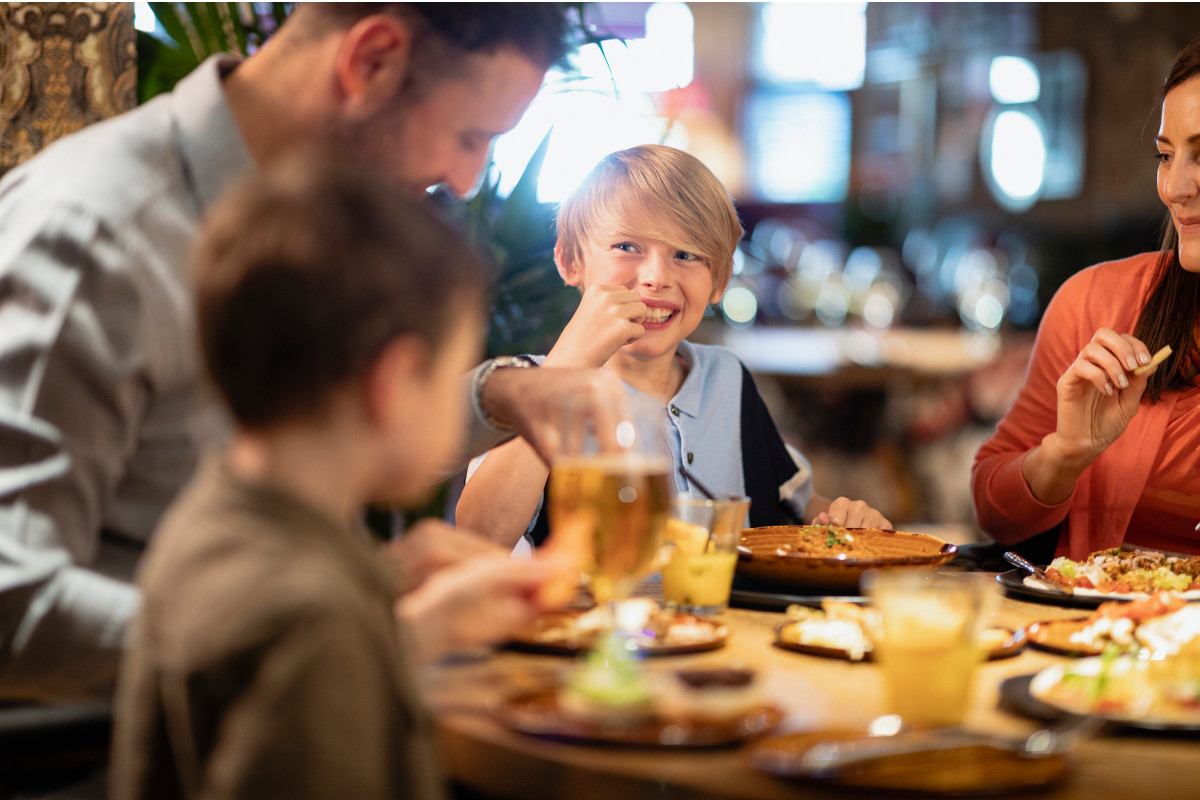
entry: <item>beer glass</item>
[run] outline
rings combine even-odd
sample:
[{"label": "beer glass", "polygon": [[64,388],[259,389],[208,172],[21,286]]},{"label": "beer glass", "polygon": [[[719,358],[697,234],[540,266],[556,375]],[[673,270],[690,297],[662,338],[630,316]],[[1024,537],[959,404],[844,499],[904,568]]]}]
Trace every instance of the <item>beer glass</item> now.
[{"label": "beer glass", "polygon": [[577,404],[568,401],[560,410],[560,451],[552,465],[547,499],[551,536],[556,546],[569,548],[579,553],[586,581],[598,606],[627,598],[633,586],[653,569],[669,513],[671,495],[670,462],[663,430],[665,407],[643,396],[633,397],[605,418],[582,414]]}]

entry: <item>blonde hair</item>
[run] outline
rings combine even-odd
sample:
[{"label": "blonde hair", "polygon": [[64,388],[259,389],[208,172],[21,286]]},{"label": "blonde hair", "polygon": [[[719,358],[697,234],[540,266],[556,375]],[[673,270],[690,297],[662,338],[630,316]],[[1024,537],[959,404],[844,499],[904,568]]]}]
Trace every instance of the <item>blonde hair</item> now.
[{"label": "blonde hair", "polygon": [[686,152],[663,145],[643,145],[608,154],[561,205],[557,218],[557,235],[567,267],[581,263],[584,243],[604,231],[650,237],[704,258],[712,274],[714,289],[723,292],[731,276],[733,256],[743,230],[727,190],[702,162]]}]

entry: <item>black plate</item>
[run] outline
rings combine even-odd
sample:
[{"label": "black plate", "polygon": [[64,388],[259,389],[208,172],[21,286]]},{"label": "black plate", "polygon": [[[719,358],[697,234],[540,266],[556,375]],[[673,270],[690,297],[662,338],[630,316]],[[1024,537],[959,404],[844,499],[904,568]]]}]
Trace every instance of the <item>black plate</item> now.
[{"label": "black plate", "polygon": [[731,607],[784,612],[788,606],[796,604],[818,608],[825,599],[865,605],[869,600],[863,596],[817,595],[798,595],[772,591],[757,590],[734,587],[731,591],[730,602]]},{"label": "black plate", "polygon": [[1112,600],[1128,600],[1129,598],[1111,598],[1083,595],[1065,594],[1029,586],[1024,583],[1025,571],[1020,569],[1014,569],[997,575],[997,581],[1004,586],[1008,594],[1025,600],[1067,607],[1096,608],[1103,603]]},{"label": "black plate", "polygon": [[[1032,674],[1005,679],[1001,684],[999,690],[999,707],[1008,711],[1042,721],[1055,721],[1072,715],[1033,696],[1030,691],[1030,685],[1035,675]],[[1110,720],[1106,729],[1121,732],[1141,732],[1194,738],[1200,735],[1200,725],[1172,724],[1144,721]]]}]

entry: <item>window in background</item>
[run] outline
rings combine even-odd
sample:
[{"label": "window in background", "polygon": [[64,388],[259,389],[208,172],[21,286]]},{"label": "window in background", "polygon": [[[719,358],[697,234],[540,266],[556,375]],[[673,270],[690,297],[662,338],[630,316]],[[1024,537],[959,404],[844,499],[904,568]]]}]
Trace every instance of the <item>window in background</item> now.
[{"label": "window in background", "polygon": [[850,169],[851,113],[849,98],[845,94],[816,92],[777,93],[761,91],[754,94],[747,103],[745,120],[746,144],[752,155],[751,178],[758,197],[766,201],[786,203],[818,203],[839,202],[845,199]]},{"label": "window in background", "polygon": [[136,29],[144,32],[153,34],[157,32],[158,24],[154,14],[148,2],[134,2],[134,24]]},{"label": "window in background", "polygon": [[656,94],[691,84],[694,65],[693,26],[692,14],[684,2],[654,3],[592,3],[587,6],[588,22],[601,31],[610,31],[627,39],[583,46],[574,54],[574,72],[550,71],[540,93],[515,129],[496,140],[492,166],[499,174],[498,192],[506,197],[520,177],[529,158],[549,131],[553,131],[537,190],[540,202],[561,202],[601,158],[614,151],[644,143],[662,143],[687,149],[687,133],[664,117],[656,103]]},{"label": "window in background", "polygon": [[780,85],[802,85],[812,90],[827,91],[850,91],[862,85],[865,65],[866,20],[865,13],[866,3],[768,3],[763,6],[759,19],[759,46],[752,51],[755,76],[762,82]]},{"label": "window in background", "polygon": [[1057,199],[1077,196],[1082,187],[1085,144],[1082,132],[1083,106],[1086,90],[1086,70],[1079,56],[1067,50],[1030,57],[998,56],[991,60],[987,85],[994,103],[981,130],[981,165],[989,189],[1001,207],[1014,212],[1025,211],[1040,199]]},{"label": "window in background", "polygon": [[827,203],[845,200],[850,172],[851,138],[851,110],[848,92],[862,86],[866,62],[866,3],[767,3],[761,9],[752,61],[756,87],[747,95],[744,129],[750,165],[751,189],[762,200],[785,203]]}]

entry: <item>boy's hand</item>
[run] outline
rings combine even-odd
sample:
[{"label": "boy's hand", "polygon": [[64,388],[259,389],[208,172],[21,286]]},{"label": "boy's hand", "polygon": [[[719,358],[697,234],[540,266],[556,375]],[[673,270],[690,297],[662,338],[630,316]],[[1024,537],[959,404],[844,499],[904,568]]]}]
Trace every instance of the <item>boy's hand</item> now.
[{"label": "boy's hand", "polygon": [[385,548],[385,554],[400,594],[405,594],[419,588],[432,574],[465,561],[486,557],[508,559],[508,551],[479,535],[453,527],[440,520],[426,519],[420,521],[402,537],[390,541]]},{"label": "boy's hand", "polygon": [[466,561],[437,572],[418,589],[398,600],[395,610],[416,648],[418,658],[425,662],[433,661],[451,651],[500,641],[535,618],[545,607],[539,597],[539,588],[564,570],[564,562],[553,559],[517,560],[483,557]]},{"label": "boy's hand", "polygon": [[894,527],[881,513],[861,500],[851,500],[845,497],[839,497],[831,502],[828,509],[817,514],[812,524],[817,525],[827,525],[832,524],[837,526],[854,528],[861,527],[890,530]]},{"label": "boy's hand", "polygon": [[547,366],[602,367],[622,347],[640,338],[646,332],[641,323],[647,313],[647,309],[638,292],[618,286],[594,285],[587,288],[575,313],[545,360]]}]

